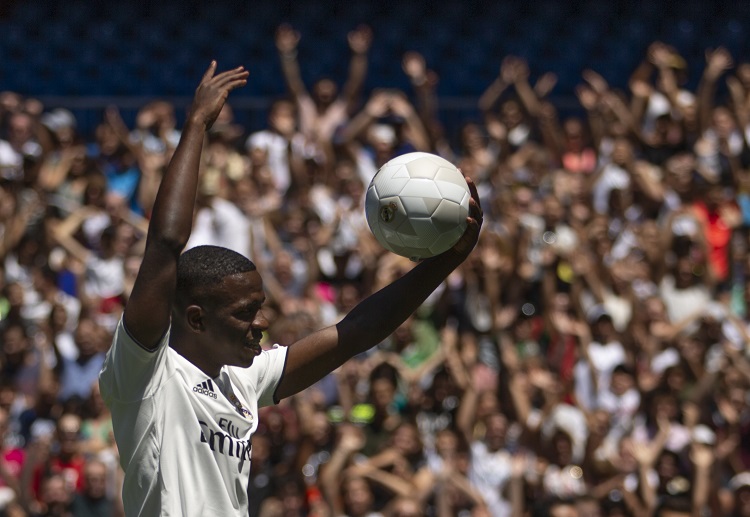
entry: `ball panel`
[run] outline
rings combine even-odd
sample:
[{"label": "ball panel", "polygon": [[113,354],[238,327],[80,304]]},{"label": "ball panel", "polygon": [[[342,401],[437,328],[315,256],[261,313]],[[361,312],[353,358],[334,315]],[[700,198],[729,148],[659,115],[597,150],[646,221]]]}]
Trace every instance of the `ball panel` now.
[{"label": "ball panel", "polygon": [[442,182],[436,182],[436,187],[441,193],[441,199],[455,203],[456,205],[465,206],[468,210],[468,194],[461,189],[460,187],[450,183]]},{"label": "ball panel", "polygon": [[429,246],[429,250],[434,256],[444,252],[453,247],[462,235],[466,225],[464,222],[463,228],[457,227],[453,230],[442,234]]},{"label": "ball panel", "polygon": [[437,239],[438,235],[433,226],[429,218],[412,218],[405,221],[398,229],[398,233],[404,246],[412,249],[408,256],[417,256],[422,258],[425,250]]},{"label": "ball panel", "polygon": [[[397,195],[410,180],[408,173],[405,167],[391,168],[393,167],[385,167],[378,172],[370,184],[375,186],[380,197],[387,197]],[[403,174],[401,170],[403,168]]]},{"label": "ball panel", "polygon": [[[469,187],[461,174],[457,177],[454,175],[440,174],[438,173],[435,177],[435,185],[440,193],[440,197],[454,201],[457,203],[461,203],[465,197],[469,195]],[[468,207],[468,196],[466,200]]]},{"label": "ball panel", "polygon": [[444,181],[457,184],[458,185],[462,185],[468,193],[468,185],[465,179],[461,173],[458,169],[451,165],[447,166],[442,166],[436,171],[434,179],[437,181]]},{"label": "ball panel", "polygon": [[432,215],[435,210],[443,200],[439,198],[420,197],[416,197],[400,195],[399,197],[402,202],[408,217],[428,217]]},{"label": "ball panel", "polygon": [[409,162],[405,165],[408,170],[410,177],[414,179],[420,178],[433,180],[438,169],[437,169],[433,161],[426,157],[421,157]]},{"label": "ball panel", "polygon": [[418,245],[421,247],[428,248],[439,236],[442,232],[433,222],[432,218],[428,217],[426,218],[410,218],[408,221],[412,227],[416,235],[419,239]]},{"label": "ball panel", "polygon": [[461,216],[461,206],[451,201],[444,198],[433,214],[431,219],[433,224],[439,233],[444,233],[455,229],[461,222],[463,218]]},{"label": "ball panel", "polygon": [[417,159],[424,158],[430,159],[437,156],[430,153],[420,152],[412,152],[410,153],[406,153],[395,157],[388,161],[385,165],[401,165],[406,164]]},{"label": "ball panel", "polygon": [[379,196],[375,185],[371,185],[366,192],[365,203],[365,214],[368,224],[372,230],[373,226],[377,226],[377,213],[380,205],[379,202],[380,196]]},{"label": "ball panel", "polygon": [[404,165],[398,167],[392,172],[391,179],[405,179],[409,180],[410,176],[408,168]]},{"label": "ball panel", "polygon": [[399,193],[399,196],[404,197],[427,197],[439,199],[443,198],[435,182],[430,179],[411,179],[404,185]]},{"label": "ball panel", "polygon": [[377,209],[373,215],[381,228],[385,228],[394,229],[401,225],[403,221],[407,219],[406,211],[399,196],[393,196],[389,197],[382,197],[378,200],[376,205]]},{"label": "ball panel", "polygon": [[437,155],[428,153],[423,153],[426,154],[428,159],[433,162],[436,166],[441,167],[445,167],[450,169],[457,170],[456,166],[448,160],[444,158]]}]

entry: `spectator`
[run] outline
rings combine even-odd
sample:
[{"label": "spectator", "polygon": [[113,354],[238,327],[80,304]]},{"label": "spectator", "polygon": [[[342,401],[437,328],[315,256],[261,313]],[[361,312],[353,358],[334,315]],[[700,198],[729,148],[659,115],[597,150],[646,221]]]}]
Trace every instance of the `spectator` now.
[{"label": "spectator", "polygon": [[282,25],[276,31],[276,44],[281,60],[282,70],[287,86],[295,100],[300,114],[300,130],[310,144],[318,149],[319,153],[329,152],[335,130],[347,122],[357,103],[367,70],[367,55],[372,39],[372,33],[368,26],[361,26],[349,33],[347,38],[352,54],[348,78],[339,96],[334,80],[327,78],[323,78],[316,81],[312,89],[312,94],[308,93],[301,78],[297,56],[297,48],[301,35],[289,25]]},{"label": "spectator", "polygon": [[8,433],[9,421],[9,415],[5,409],[0,408],[0,510],[6,509],[15,501],[20,500],[21,493],[20,488],[20,479],[25,457],[25,453],[24,449],[10,446],[6,442],[5,438]]},{"label": "spectator", "polygon": [[44,478],[41,484],[39,501],[31,512],[31,517],[73,517],[69,510],[72,495],[62,474],[53,474]]},{"label": "spectator", "polygon": [[[476,181],[488,217],[476,252],[418,311],[374,352],[349,363],[302,395],[264,413],[254,439],[249,492],[251,515],[448,516],[556,515],[601,516],[684,515],[750,516],[750,403],[750,359],[749,179],[750,67],[721,45],[708,50],[699,67],[661,40],[648,45],[626,83],[609,85],[612,70],[583,70],[573,96],[565,97],[571,79],[536,69],[535,52],[497,57],[498,74],[479,98],[475,117],[459,119],[440,95],[455,79],[430,68],[432,52],[405,52],[400,63],[409,92],[382,80],[383,52],[393,42],[361,26],[349,32],[340,50],[349,74],[340,90],[331,78],[304,84],[305,73],[321,71],[303,36],[284,24],[267,50],[277,53],[289,97],[270,104],[266,124],[244,123],[244,108],[223,110],[207,140],[193,244],[216,243],[250,255],[264,274],[270,328],[263,344],[292,342],[300,333],[334,323],[359,300],[413,268],[408,260],[383,251],[364,224],[363,193],[379,166],[405,151],[431,151],[451,160]],[[102,514],[121,513],[121,473],[109,417],[92,379],[142,259],[145,228],[166,163],[180,134],[173,104],[164,100],[145,101],[130,125],[129,105],[107,108],[91,136],[82,131],[92,121],[11,91],[0,95],[0,335],[0,498],[8,515]]]},{"label": "spectator", "polygon": [[114,505],[111,499],[107,498],[106,487],[106,466],[98,461],[95,460],[86,462],[83,473],[84,477],[84,487],[83,491],[74,495],[71,506],[72,515],[76,517],[108,517],[113,515],[114,511]]},{"label": "spectator", "polygon": [[76,402],[80,404],[91,396],[91,388],[97,379],[104,361],[104,354],[101,350],[100,341],[101,332],[94,321],[88,318],[81,318],[76,329],[74,338],[78,353],[74,360],[67,359],[58,354],[58,360],[57,369],[60,380],[59,398],[64,403]]}]

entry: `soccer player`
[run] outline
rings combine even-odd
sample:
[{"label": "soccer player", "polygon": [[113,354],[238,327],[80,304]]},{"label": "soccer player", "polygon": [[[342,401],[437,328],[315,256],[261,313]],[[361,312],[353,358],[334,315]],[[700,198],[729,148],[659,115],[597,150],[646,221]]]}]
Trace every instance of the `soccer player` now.
[{"label": "soccer player", "polygon": [[234,251],[206,245],[181,253],[190,236],[203,138],[217,116],[230,91],[245,84],[248,74],[242,67],[216,74],[216,62],[212,62],[199,84],[178,145],[162,181],[153,210],[143,261],[100,376],[101,394],[111,410],[115,434],[125,475],[123,495],[126,515],[245,516],[248,510],[247,487],[250,469],[251,437],[258,424],[258,407],[273,404],[308,387],[352,357],[368,349],[389,336],[468,255],[476,243],[483,217],[474,184],[469,180],[472,196],[467,229],[453,249],[418,264],[412,271],[360,303],[336,325],[322,329],[288,346],[262,351],[259,342],[268,325],[262,309],[265,297],[262,280],[251,261]]}]

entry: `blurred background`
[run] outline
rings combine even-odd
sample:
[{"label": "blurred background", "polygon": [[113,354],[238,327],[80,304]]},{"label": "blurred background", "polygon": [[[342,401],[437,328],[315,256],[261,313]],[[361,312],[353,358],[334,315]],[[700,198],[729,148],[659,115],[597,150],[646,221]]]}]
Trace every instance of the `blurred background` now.
[{"label": "blurred background", "polygon": [[304,80],[311,82],[327,75],[342,81],[346,74],[347,58],[346,33],[363,22],[373,27],[374,38],[366,87],[408,88],[408,79],[398,66],[404,51],[417,50],[440,77],[441,116],[450,124],[476,117],[476,98],[497,75],[501,57],[510,54],[525,58],[533,71],[556,72],[559,83],[550,97],[560,109],[570,112],[579,109],[573,91],[585,68],[595,69],[614,86],[623,88],[651,42],[657,39],[675,47],[686,60],[688,86],[694,90],[702,71],[705,49],[724,45],[735,57],[747,52],[750,9],[743,2],[687,0],[678,4],[667,1],[481,1],[461,2],[417,0],[408,2],[334,1],[193,2],[180,0],[116,2],[5,0],[0,19],[0,76],[6,89],[40,97],[47,104],[71,108],[84,129],[92,130],[106,104],[114,102],[121,107],[128,122],[147,97],[167,97],[184,106],[207,62],[214,57],[224,68],[243,64],[251,70],[250,82],[232,98],[241,122],[261,125],[269,100],[283,94],[285,90],[272,36],[280,23],[290,23],[304,35],[299,50]]},{"label": "blurred background", "polygon": [[750,517],[750,100],[750,3],[722,1],[290,1],[0,1],[0,516],[123,516],[122,473],[109,410],[99,391],[98,376],[140,266],[156,193],[177,144],[186,108],[210,59],[223,70],[242,64],[251,72],[247,86],[234,92],[205,139],[190,247],[212,243],[250,256],[265,279],[267,330],[262,346],[285,345],[339,320],[363,298],[408,272],[415,264],[382,248],[369,230],[362,201],[371,179],[386,161],[413,150],[440,154],[476,181],[485,216],[476,250],[393,335],[302,393],[262,411],[254,440],[248,492],[251,517]]}]

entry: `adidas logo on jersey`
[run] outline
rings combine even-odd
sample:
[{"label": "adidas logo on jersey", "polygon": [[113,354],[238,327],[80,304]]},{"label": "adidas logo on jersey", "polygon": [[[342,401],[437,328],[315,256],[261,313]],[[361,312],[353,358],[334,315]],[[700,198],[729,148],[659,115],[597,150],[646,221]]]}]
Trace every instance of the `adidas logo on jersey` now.
[{"label": "adidas logo on jersey", "polygon": [[206,395],[214,399],[217,399],[217,396],[215,392],[213,384],[210,378],[205,381],[193,387],[193,391],[201,394]]}]

